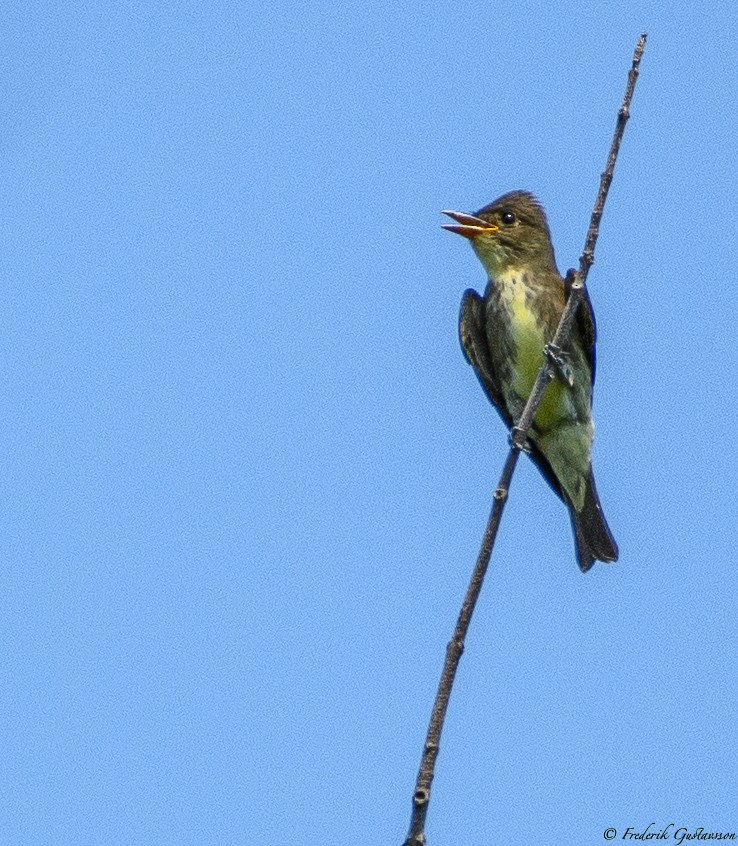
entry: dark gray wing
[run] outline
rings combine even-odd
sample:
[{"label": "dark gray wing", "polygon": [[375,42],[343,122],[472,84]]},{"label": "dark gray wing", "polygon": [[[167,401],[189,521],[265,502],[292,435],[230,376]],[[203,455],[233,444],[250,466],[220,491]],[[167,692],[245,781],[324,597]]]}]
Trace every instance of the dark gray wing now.
[{"label": "dark gray wing", "polygon": [[[592,385],[594,386],[596,366],[596,324],[592,304],[585,284],[581,302],[577,310],[574,327],[580,338],[591,370]],[[568,276],[565,280],[566,293],[567,302],[571,292]]]},{"label": "dark gray wing", "polygon": [[459,337],[466,359],[473,368],[478,379],[489,399],[500,414],[509,429],[513,422],[505,406],[504,400],[492,364],[485,328],[485,301],[475,290],[469,289],[463,294],[459,318]]}]

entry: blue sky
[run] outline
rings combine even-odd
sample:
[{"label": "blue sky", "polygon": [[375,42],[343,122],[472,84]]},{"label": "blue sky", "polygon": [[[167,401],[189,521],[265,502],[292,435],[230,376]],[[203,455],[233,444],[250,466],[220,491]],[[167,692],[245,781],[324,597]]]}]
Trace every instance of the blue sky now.
[{"label": "blue sky", "polygon": [[737,573],[736,346],[738,16],[733,3],[538,4],[431,3],[203,4],[28,3],[2,10],[3,306],[0,310],[3,506],[0,510],[0,628],[4,681],[0,689],[0,842],[12,844],[258,844],[293,838],[306,846],[345,842],[347,831],[367,843],[400,843],[405,836],[418,760],[443,655],[475,557],[506,448],[506,434],[459,351],[456,324],[461,292],[486,280],[467,243],[441,230],[441,208],[476,209],[511,188],[532,189],[547,208],[561,271],[577,263],[635,42],[643,29],[650,37],[588,284],[599,324],[595,465],[602,502],[622,552],[619,563],[578,572],[566,512],[528,461],[521,461],[450,705],[427,827],[430,843],[599,843],[607,827],[679,826],[738,831]]}]

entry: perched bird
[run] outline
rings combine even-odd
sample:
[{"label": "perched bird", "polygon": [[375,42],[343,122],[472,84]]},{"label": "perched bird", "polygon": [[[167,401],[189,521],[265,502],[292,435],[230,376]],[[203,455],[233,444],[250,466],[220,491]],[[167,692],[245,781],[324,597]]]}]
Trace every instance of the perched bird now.
[{"label": "perched bird", "polygon": [[[462,348],[488,397],[510,429],[518,422],[544,359],[544,347],[551,342],[569,294],[567,284],[558,272],[545,212],[532,193],[513,190],[472,215],[453,211],[443,211],[458,224],[443,227],[469,239],[475,252],[487,271],[488,281],[484,297],[468,289],[462,299],[459,330]],[[591,450],[594,432],[591,410],[595,368],[595,320],[586,290],[578,308],[567,349],[559,355],[554,379],[548,384],[528,435],[528,453],[550,485],[570,510],[579,567],[585,573],[596,560],[617,561],[618,549],[601,509],[591,465]]]}]

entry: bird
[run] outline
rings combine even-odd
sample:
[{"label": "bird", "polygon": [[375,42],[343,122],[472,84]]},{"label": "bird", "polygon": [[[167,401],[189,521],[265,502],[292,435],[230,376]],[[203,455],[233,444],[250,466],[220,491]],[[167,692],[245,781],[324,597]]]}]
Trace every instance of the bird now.
[{"label": "bird", "polygon": [[[550,232],[544,208],[531,192],[518,190],[507,193],[473,214],[449,210],[441,212],[457,222],[442,227],[467,238],[486,271],[488,280],[484,296],[469,288],[463,295],[459,318],[459,333],[462,350],[487,396],[510,430],[518,422],[554,335],[572,288],[557,269]],[[611,562],[618,560],[618,548],[606,520],[598,497],[591,461],[594,426],[592,416],[592,395],[595,377],[596,323],[586,287],[578,305],[567,348],[555,355],[554,377],[548,384],[529,431],[526,451],[547,482],[569,509],[578,567],[586,573],[596,560]]]}]

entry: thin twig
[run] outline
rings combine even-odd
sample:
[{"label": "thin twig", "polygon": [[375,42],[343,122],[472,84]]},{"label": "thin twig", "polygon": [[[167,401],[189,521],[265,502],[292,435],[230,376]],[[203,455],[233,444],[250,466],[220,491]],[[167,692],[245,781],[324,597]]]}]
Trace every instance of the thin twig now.
[{"label": "thin twig", "polygon": [[594,261],[594,250],[607,194],[611,183],[618,152],[630,111],[630,106],[647,37],[644,32],[637,41],[624,97],[618,116],[605,171],[601,175],[599,190],[593,210],[578,271],[569,270],[566,279],[570,294],[555,334],[521,417],[511,431],[510,448],[499,482],[493,496],[493,503],[476,564],[459,614],[452,638],[447,647],[445,660],[429,724],[414,793],[409,833],[403,846],[426,846],[424,829],[431,793],[431,786],[444,722],[453,684],[473,612],[482,587],[518,458],[548,382],[553,378],[554,369],[551,352],[564,346],[567,342],[589,270]]},{"label": "thin twig", "polygon": [[580,269],[581,279],[584,284],[590,268],[594,261],[594,250],[599,232],[599,226],[608,192],[612,179],[615,165],[626,124],[630,116],[630,105],[638,76],[640,63],[646,44],[647,34],[643,33],[637,42],[629,74],[623,102],[619,110],[614,134],[605,169],[601,176],[600,187],[594,207],[585,241],[585,246],[580,261]]}]

